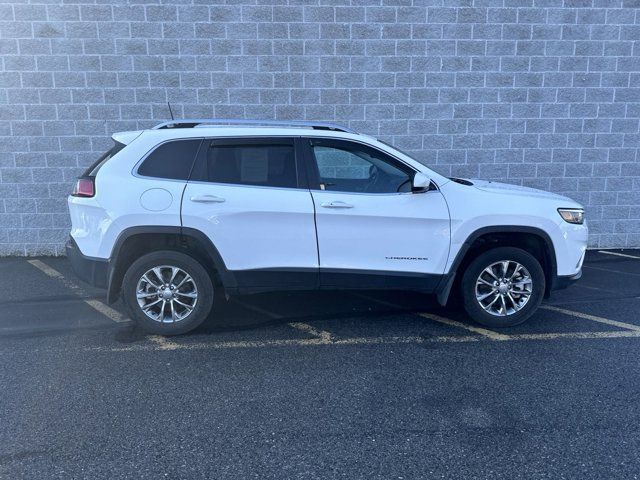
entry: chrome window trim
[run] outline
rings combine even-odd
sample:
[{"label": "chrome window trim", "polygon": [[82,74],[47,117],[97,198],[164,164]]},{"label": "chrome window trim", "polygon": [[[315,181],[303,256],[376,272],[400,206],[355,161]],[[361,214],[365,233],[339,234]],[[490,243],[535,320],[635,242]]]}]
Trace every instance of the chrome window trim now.
[{"label": "chrome window trim", "polygon": [[258,185],[238,184],[232,183],[228,183],[212,182],[197,180],[190,180],[184,183],[190,184],[209,185],[223,187],[229,187],[252,188],[265,189],[276,190],[293,191],[291,190],[306,192],[310,192],[309,188],[291,187],[281,187]]},{"label": "chrome window trim", "polygon": [[[131,173],[135,177],[145,179],[151,179],[174,182],[235,186],[239,186],[253,188],[273,188],[283,190],[296,190],[324,192],[329,192],[331,191],[296,187],[279,187],[218,183],[202,181],[169,179],[170,178],[145,176],[137,173],[138,168],[153,151],[165,143],[176,141],[191,140],[212,141],[218,139],[256,139],[285,138],[298,138],[307,140],[318,139],[338,140],[356,143],[376,150],[391,157],[409,168],[415,173],[420,172],[416,168],[397,156],[378,147],[369,143],[355,139],[330,136],[316,135],[310,136],[302,135],[296,136],[275,134],[270,136],[260,135],[221,136],[189,137],[178,137],[165,140],[151,147],[139,161],[134,166]],[[415,192],[379,193],[353,192],[341,192],[335,191],[334,193],[350,194],[384,195],[411,194]],[[430,180],[435,187],[439,192],[440,188],[434,179]],[[421,193],[428,193],[433,190],[429,190]],[[297,167],[297,158],[296,160],[296,169]]]}]

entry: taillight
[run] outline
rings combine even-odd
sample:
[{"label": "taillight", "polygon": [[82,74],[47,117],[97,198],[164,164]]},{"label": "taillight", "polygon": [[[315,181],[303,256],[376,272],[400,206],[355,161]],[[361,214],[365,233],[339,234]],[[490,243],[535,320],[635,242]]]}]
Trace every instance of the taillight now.
[{"label": "taillight", "polygon": [[94,179],[90,177],[82,177],[77,179],[77,180],[72,193],[72,196],[79,197],[93,197],[95,194],[95,188]]}]

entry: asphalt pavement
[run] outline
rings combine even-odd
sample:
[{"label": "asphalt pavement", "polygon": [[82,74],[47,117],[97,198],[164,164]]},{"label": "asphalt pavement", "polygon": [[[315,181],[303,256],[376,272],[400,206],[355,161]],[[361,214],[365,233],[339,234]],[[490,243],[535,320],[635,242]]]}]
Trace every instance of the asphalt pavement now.
[{"label": "asphalt pavement", "polygon": [[0,478],[155,479],[159,478],[390,479],[446,478],[563,479],[631,479],[640,477],[640,250],[589,252],[581,282],[555,294],[524,326],[492,331],[471,323],[455,305],[443,310],[427,295],[375,291],[265,294],[217,300],[212,317],[198,331],[179,337],[148,336],[134,328],[119,305],[107,306],[104,293],[78,281],[64,258],[0,258]]}]

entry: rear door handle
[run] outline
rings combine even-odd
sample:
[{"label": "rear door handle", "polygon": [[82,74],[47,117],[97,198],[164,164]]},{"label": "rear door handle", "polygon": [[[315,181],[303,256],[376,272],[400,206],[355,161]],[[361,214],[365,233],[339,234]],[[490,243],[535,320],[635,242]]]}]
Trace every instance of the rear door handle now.
[{"label": "rear door handle", "polygon": [[321,207],[328,208],[353,208],[353,205],[340,201],[334,201],[330,202],[327,202],[321,203]]},{"label": "rear door handle", "polygon": [[189,199],[193,202],[202,203],[220,203],[225,202],[224,198],[213,195],[198,195],[197,196],[193,196]]}]

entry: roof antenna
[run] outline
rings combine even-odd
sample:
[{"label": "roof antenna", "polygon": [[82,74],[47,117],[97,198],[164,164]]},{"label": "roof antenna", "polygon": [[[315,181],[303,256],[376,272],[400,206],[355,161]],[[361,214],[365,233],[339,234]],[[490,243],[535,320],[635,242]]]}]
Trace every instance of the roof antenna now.
[{"label": "roof antenna", "polygon": [[171,117],[172,120],[174,120],[174,117],[170,103],[171,102],[167,102],[167,103]]}]

